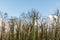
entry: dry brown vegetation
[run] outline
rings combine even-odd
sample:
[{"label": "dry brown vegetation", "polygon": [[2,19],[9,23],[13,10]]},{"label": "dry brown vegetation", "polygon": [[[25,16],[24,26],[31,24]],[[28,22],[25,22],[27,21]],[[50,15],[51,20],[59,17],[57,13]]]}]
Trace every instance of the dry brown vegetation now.
[{"label": "dry brown vegetation", "polygon": [[[25,15],[22,14],[23,17],[21,17],[21,18],[24,18],[22,20],[19,20],[20,18],[16,18],[15,16],[14,18],[6,19],[7,16],[7,14],[5,14],[5,17],[2,17],[2,14],[1,17],[2,17],[2,21],[1,21],[2,26],[1,27],[2,27],[2,29],[0,33],[2,34],[0,35],[0,40],[60,40],[60,22],[59,22],[60,20],[59,10],[57,10],[57,13],[55,14],[58,17],[58,19],[55,18],[53,17],[55,23],[51,24],[51,25],[48,25],[47,21],[44,22],[45,19],[44,18],[41,18],[41,15],[39,15],[39,12],[35,10],[32,10],[32,11],[28,12]],[[10,27],[7,29],[7,32],[5,30],[6,30],[5,26],[6,27],[6,24],[8,24],[8,26],[7,27]],[[5,22],[7,20],[7,23]],[[58,20],[56,21],[56,20]],[[39,24],[39,23],[41,23]],[[49,21],[49,20],[48,21]],[[56,23],[56,24],[55,23]],[[54,25],[55,24],[55,25]]]}]

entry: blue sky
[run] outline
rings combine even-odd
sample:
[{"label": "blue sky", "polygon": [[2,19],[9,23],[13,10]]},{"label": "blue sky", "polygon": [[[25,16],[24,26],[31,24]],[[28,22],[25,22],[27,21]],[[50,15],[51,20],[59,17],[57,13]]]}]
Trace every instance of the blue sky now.
[{"label": "blue sky", "polygon": [[0,11],[7,12],[9,16],[17,16],[18,18],[19,14],[20,16],[22,12],[26,12],[32,10],[30,9],[34,8],[39,11],[42,15],[43,16],[47,16],[54,13],[58,7],[59,10],[60,8],[60,0],[0,0]]}]

